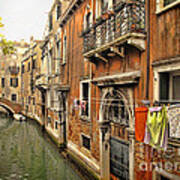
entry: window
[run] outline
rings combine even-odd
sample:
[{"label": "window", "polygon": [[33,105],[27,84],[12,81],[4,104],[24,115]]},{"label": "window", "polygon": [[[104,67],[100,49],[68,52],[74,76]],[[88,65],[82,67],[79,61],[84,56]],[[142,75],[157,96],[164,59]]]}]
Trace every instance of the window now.
[{"label": "window", "polygon": [[28,104],[31,104],[31,98],[32,97],[28,96]]},{"label": "window", "polygon": [[61,4],[59,4],[58,3],[56,12],[57,16],[57,21],[61,15]]},{"label": "window", "polygon": [[156,0],[156,10],[158,11],[162,11],[160,10],[167,7],[167,9],[169,5],[178,4],[179,1],[180,3],[180,0]]},{"label": "window", "polygon": [[128,107],[125,102],[126,102],[126,99],[125,99],[123,94],[118,90],[114,89],[112,92],[108,92],[106,96],[103,101],[103,119],[110,122],[115,123],[121,124],[127,126],[129,126],[129,114]]},{"label": "window", "polygon": [[52,15],[50,15],[49,18],[49,31],[51,31],[53,27],[53,23],[52,25],[53,21]]},{"label": "window", "polygon": [[32,69],[35,69],[36,67],[36,60],[33,59],[32,62]]},{"label": "window", "polygon": [[67,39],[66,34],[65,32],[63,39],[63,63],[62,61],[63,64],[66,63],[66,53],[67,43]]},{"label": "window", "polygon": [[89,150],[90,150],[90,138],[84,135],[81,135],[82,139],[82,146]]},{"label": "window", "polygon": [[10,78],[10,86],[13,87],[18,87],[18,78]]},{"label": "window", "polygon": [[163,176],[160,176],[160,180],[170,180],[170,179]]},{"label": "window", "polygon": [[56,64],[55,69],[56,67],[56,73],[59,73],[60,69],[60,65],[61,55],[61,41],[58,41],[56,44],[56,48],[57,56],[55,64]]},{"label": "window", "polygon": [[30,61],[28,64],[28,73],[30,70]]},{"label": "window", "polygon": [[17,95],[16,94],[12,94],[11,96],[11,100],[15,102],[16,102],[17,98]]},{"label": "window", "polygon": [[13,87],[13,78],[10,78],[10,86]]},{"label": "window", "polygon": [[22,68],[22,75],[25,71],[25,68],[24,63],[21,68]]},{"label": "window", "polygon": [[177,0],[164,0],[164,4],[162,5],[166,6],[176,1],[179,1]]},{"label": "window", "polygon": [[172,92],[173,96],[173,100],[174,99],[180,100],[180,75],[176,76],[173,76],[172,82],[173,84],[173,94]]},{"label": "window", "polygon": [[55,128],[57,131],[58,127],[58,123],[59,122],[55,121]]},{"label": "window", "polygon": [[51,90],[47,91],[47,107],[50,108],[51,106],[51,96],[50,91]]},{"label": "window", "polygon": [[180,100],[180,72],[162,72],[160,73],[159,74],[159,100],[171,100],[176,101]]},{"label": "window", "polygon": [[34,96],[33,101],[33,105],[36,105],[36,101]]},{"label": "window", "polygon": [[82,83],[81,89],[82,87],[81,92],[81,115],[84,116],[89,116],[89,83],[87,82],[83,82],[85,83]]},{"label": "window", "polygon": [[52,72],[52,56],[53,50],[51,50],[53,49],[49,50],[48,57],[48,74],[51,74]]},{"label": "window", "polygon": [[91,13],[88,13],[86,16],[86,28],[89,29],[90,27],[90,21]]},{"label": "window", "polygon": [[5,86],[5,78],[2,78],[1,81],[1,85],[3,89]]}]

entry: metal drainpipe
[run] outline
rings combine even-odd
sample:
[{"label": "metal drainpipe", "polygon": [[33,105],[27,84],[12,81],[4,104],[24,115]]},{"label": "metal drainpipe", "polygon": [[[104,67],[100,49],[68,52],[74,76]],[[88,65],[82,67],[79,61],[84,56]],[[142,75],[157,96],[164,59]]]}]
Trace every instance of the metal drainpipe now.
[{"label": "metal drainpipe", "polygon": [[146,82],[146,99],[150,98],[149,97],[149,85],[148,81],[149,83],[150,71],[150,0],[147,0],[147,67]]}]

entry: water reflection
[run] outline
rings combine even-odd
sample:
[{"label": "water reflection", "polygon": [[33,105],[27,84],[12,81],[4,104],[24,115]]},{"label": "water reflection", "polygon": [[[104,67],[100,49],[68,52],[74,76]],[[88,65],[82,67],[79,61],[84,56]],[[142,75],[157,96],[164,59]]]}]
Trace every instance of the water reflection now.
[{"label": "water reflection", "polygon": [[31,122],[21,122],[13,121],[9,118],[0,116],[0,179],[11,180],[17,180],[15,179],[22,180],[80,180],[80,177],[76,174],[65,160],[61,156],[58,152],[56,148],[44,138],[39,128],[35,123]]}]

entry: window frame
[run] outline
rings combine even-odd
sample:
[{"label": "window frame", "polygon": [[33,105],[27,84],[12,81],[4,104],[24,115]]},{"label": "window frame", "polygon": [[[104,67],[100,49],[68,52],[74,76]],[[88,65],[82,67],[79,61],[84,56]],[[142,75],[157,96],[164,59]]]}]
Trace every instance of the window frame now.
[{"label": "window frame", "polygon": [[55,69],[55,73],[60,73],[60,68],[61,54],[61,48],[62,46],[61,39],[57,41],[56,42],[56,56]]},{"label": "window frame", "polygon": [[18,87],[19,83],[19,81],[18,77],[12,78],[11,76],[10,81],[10,87],[14,87],[14,88]]},{"label": "window frame", "polygon": [[5,86],[5,78],[3,76],[1,79],[1,85],[3,89]]},{"label": "window frame", "polygon": [[[166,65],[166,64],[158,66],[155,66],[153,71],[154,73],[154,77],[153,88],[154,90],[153,93],[154,91],[153,98],[154,96],[153,100],[156,101],[161,101],[160,96],[160,73],[169,73],[169,79],[172,79],[171,76],[178,75],[180,75],[180,63],[171,63],[173,64],[168,65],[170,64]],[[172,92],[173,92],[172,87],[173,89],[172,84],[172,80],[169,80],[170,86],[169,84],[170,89],[169,87],[169,92],[168,96],[169,96],[167,101],[169,101],[173,100],[172,97],[173,97]]]},{"label": "window frame", "polygon": [[59,19],[61,15],[62,7],[61,3],[58,3],[56,7],[56,20],[58,20]]},{"label": "window frame", "polygon": [[32,63],[28,62],[28,73],[31,69],[31,64]]},{"label": "window frame", "polygon": [[159,14],[170,9],[179,4],[180,4],[180,0],[177,0],[165,6],[164,4],[165,0],[156,0],[156,14]]},{"label": "window frame", "polygon": [[[83,133],[81,133],[81,146],[86,149],[86,150],[91,151],[91,140],[90,136],[86,135]],[[89,147],[84,146],[83,139],[83,137],[89,139]]]},{"label": "window frame", "polygon": [[21,71],[23,75],[25,72],[25,65],[23,63],[21,69],[22,67]]},{"label": "window frame", "polygon": [[51,13],[49,16],[49,33],[53,28],[53,15]]},{"label": "window frame", "polygon": [[16,102],[17,100],[17,94],[13,94],[15,93],[11,94],[11,101]]},{"label": "window frame", "polygon": [[67,58],[67,39],[66,30],[63,35],[63,52],[62,57],[63,55],[62,60],[62,65],[66,64]]},{"label": "window frame", "polygon": [[82,115],[82,110],[80,107],[80,112],[79,113],[81,114],[79,114],[81,118],[81,119],[90,121],[91,117],[91,83],[90,82],[92,81],[88,80],[84,80],[80,82],[80,102],[82,102],[83,98],[83,84],[87,83],[88,85],[88,115]]}]

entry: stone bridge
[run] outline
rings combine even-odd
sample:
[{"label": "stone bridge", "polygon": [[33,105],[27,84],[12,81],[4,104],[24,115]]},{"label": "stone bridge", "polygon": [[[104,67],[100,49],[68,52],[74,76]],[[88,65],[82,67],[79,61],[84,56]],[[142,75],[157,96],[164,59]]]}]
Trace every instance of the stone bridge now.
[{"label": "stone bridge", "polygon": [[22,107],[20,104],[12,102],[12,101],[2,98],[0,98],[0,106],[7,110],[10,114],[20,114],[21,113]]}]

